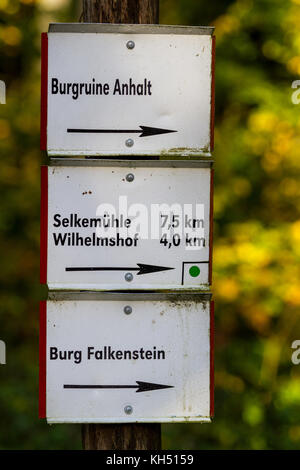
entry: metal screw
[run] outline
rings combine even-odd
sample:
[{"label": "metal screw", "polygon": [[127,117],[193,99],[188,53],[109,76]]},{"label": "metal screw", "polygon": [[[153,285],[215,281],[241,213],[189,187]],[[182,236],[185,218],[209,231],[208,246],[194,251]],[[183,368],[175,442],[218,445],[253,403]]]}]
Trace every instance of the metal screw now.
[{"label": "metal screw", "polygon": [[134,49],[135,45],[134,41],[130,40],[131,41],[128,41],[126,45],[129,50],[130,50]]},{"label": "metal screw", "polygon": [[133,410],[133,407],[130,405],[126,405],[124,408],[125,413],[128,415],[132,414]]},{"label": "metal screw", "polygon": [[130,306],[125,306],[124,308],[124,312],[127,316],[128,315],[132,313],[132,307]]},{"label": "metal screw", "polygon": [[127,174],[126,179],[127,182],[132,182],[134,179],[134,175],[132,173],[128,173],[130,174]]},{"label": "metal screw", "polygon": [[130,138],[128,139],[127,139],[125,143],[127,147],[132,147],[134,144],[134,140]]},{"label": "metal screw", "polygon": [[125,275],[125,279],[127,282],[131,282],[133,280],[133,276],[132,273],[126,273]]}]

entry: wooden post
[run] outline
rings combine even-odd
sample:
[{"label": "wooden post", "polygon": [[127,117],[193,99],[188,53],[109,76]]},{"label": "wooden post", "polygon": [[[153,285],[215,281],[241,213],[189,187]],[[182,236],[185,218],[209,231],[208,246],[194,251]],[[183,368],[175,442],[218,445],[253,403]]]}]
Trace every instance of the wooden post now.
[{"label": "wooden post", "polygon": [[161,450],[161,424],[84,424],[82,427],[82,437],[83,449],[88,450]]},{"label": "wooden post", "polygon": [[159,21],[159,0],[83,0],[83,22],[95,23],[118,23],[141,24],[157,24]]},{"label": "wooden post", "polygon": [[[82,427],[82,437],[83,449],[88,450],[161,450],[161,424],[84,424]],[[83,22],[95,23],[157,24],[159,21],[159,0],[83,0],[83,12],[82,16]]]}]

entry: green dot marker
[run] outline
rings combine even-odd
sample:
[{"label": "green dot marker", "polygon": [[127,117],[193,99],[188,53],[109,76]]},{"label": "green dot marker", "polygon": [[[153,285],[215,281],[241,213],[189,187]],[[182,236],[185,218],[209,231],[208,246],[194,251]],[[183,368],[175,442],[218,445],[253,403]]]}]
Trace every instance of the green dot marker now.
[{"label": "green dot marker", "polygon": [[189,273],[191,277],[195,277],[199,276],[200,272],[200,268],[197,266],[193,266],[189,269]]}]

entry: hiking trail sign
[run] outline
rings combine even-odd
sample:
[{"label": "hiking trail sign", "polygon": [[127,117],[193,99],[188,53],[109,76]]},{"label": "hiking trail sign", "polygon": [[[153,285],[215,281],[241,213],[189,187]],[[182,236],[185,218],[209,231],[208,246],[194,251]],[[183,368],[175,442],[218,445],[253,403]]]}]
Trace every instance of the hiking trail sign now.
[{"label": "hiking trail sign", "polygon": [[213,415],[213,304],[211,296],[213,193],[214,63],[215,47],[214,28],[151,25],[81,24],[52,24],[42,38],[41,148],[51,157],[51,165],[41,168],[41,260],[40,281],[48,286],[48,300],[40,304],[40,389],[39,415],[50,423],[210,422]]},{"label": "hiking trail sign", "polygon": [[209,294],[204,295],[112,294],[78,294],[71,300],[64,294],[49,293],[52,300],[41,302],[40,315],[40,396],[39,413],[41,418],[47,418],[49,423],[73,423],[172,422],[209,422],[213,413],[213,312]]},{"label": "hiking trail sign", "polygon": [[51,156],[175,156],[210,156],[213,148],[214,91],[214,40],[212,27],[193,27],[148,25],[70,24],[51,24],[48,33],[42,34],[42,102],[41,125],[41,148]]},{"label": "hiking trail sign", "polygon": [[194,161],[180,162],[147,161],[127,162],[95,162],[78,160],[42,168],[41,281],[51,289],[80,290],[195,289],[209,290],[211,277],[212,195],[212,174],[211,163]]}]

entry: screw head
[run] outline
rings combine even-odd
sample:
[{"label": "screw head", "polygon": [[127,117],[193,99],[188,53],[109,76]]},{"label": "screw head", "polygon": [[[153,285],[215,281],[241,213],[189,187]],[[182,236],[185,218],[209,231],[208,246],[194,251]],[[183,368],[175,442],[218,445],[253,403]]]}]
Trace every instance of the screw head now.
[{"label": "screw head", "polygon": [[128,415],[132,414],[133,410],[133,407],[130,405],[126,405],[124,408],[124,412]]},{"label": "screw head", "polygon": [[131,282],[133,280],[133,276],[132,273],[126,273],[125,275],[125,279],[127,282]]},{"label": "screw head", "polygon": [[126,181],[128,182],[132,182],[134,179],[134,175],[131,173],[130,173],[126,175]]},{"label": "screw head", "polygon": [[126,45],[129,50],[130,50],[134,49],[135,45],[134,41],[130,40],[131,41],[128,41]]},{"label": "screw head", "polygon": [[127,305],[127,306],[124,307],[124,312],[127,316],[128,315],[132,313],[132,307]]},{"label": "screw head", "polygon": [[134,140],[130,138],[126,140],[125,145],[128,147],[132,147],[134,144]]}]

